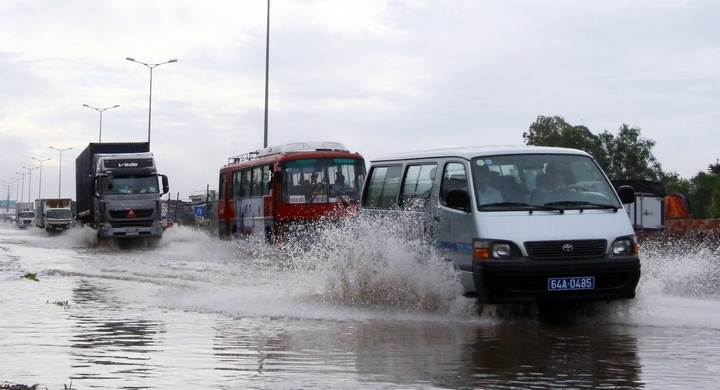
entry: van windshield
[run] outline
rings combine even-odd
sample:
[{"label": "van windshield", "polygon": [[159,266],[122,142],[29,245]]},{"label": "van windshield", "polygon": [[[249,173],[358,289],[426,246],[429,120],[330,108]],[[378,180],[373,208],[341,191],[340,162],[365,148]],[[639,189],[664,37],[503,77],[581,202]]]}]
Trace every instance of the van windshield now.
[{"label": "van windshield", "polygon": [[479,211],[488,211],[518,209],[531,209],[539,207],[546,207],[566,209],[571,208],[618,208],[622,207],[611,185],[595,161],[586,156],[557,154],[520,154],[512,155],[482,156],[471,161],[474,192]]}]

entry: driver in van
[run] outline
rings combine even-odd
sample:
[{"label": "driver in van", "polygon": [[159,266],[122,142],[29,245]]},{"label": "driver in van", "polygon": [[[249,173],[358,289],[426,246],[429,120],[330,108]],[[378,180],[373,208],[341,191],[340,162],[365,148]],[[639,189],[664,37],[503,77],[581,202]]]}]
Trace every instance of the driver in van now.
[{"label": "driver in van", "polygon": [[587,191],[587,188],[581,185],[575,184],[565,184],[566,169],[557,163],[548,163],[545,168],[545,180],[539,187],[541,191],[546,193],[553,192],[557,193],[560,192],[572,192]]},{"label": "driver in van", "polygon": [[503,198],[499,190],[489,185],[490,179],[490,173],[487,165],[477,165],[475,168],[475,185],[479,200],[479,204],[481,205],[497,203],[503,203]]}]

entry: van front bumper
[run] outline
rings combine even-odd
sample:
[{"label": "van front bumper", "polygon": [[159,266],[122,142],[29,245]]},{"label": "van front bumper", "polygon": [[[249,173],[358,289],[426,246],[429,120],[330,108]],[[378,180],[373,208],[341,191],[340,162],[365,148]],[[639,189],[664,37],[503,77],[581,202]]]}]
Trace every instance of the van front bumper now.
[{"label": "van front bumper", "polygon": [[[478,261],[473,262],[472,274],[478,297],[481,302],[496,303],[559,301],[604,300],[631,299],[635,297],[635,290],[640,278],[640,262],[638,257],[619,259],[607,258],[587,260],[528,260],[524,262],[508,262]],[[548,286],[550,278],[583,278],[594,277],[595,285],[593,289],[579,290],[549,290]]]}]

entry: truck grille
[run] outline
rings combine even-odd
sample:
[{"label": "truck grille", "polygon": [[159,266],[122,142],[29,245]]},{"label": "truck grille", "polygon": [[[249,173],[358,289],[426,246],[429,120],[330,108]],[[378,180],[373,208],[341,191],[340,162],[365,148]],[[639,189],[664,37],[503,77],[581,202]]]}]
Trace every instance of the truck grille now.
[{"label": "truck grille", "polygon": [[139,219],[148,218],[152,218],[154,210],[152,209],[139,209],[137,210],[132,210],[135,216],[130,218],[129,215],[131,210],[113,210],[109,211],[110,217],[114,219],[132,219],[141,218]]},{"label": "truck grille", "polygon": [[597,258],[605,255],[607,240],[569,240],[565,241],[559,240],[557,241],[542,241],[526,242],[525,247],[530,258],[535,259],[578,259]]},{"label": "truck grille", "polygon": [[139,220],[141,221],[128,219],[121,221],[111,221],[110,224],[114,229],[119,229],[129,227],[139,227],[150,228],[153,224],[153,220]]}]

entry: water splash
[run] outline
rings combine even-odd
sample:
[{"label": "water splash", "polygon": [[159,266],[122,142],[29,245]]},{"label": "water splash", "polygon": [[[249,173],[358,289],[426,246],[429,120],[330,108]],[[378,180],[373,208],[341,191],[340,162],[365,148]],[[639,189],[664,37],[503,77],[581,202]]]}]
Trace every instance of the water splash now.
[{"label": "water splash", "polygon": [[308,276],[315,278],[320,275],[325,283],[319,300],[327,303],[340,304],[352,307],[369,307],[436,312],[447,312],[461,292],[459,279],[451,264],[443,260],[422,238],[408,239],[401,230],[413,221],[363,215],[328,224],[321,221],[321,226],[316,226],[310,242],[307,237],[291,239],[282,246],[282,252],[291,253],[290,260],[294,266],[313,271]]}]

